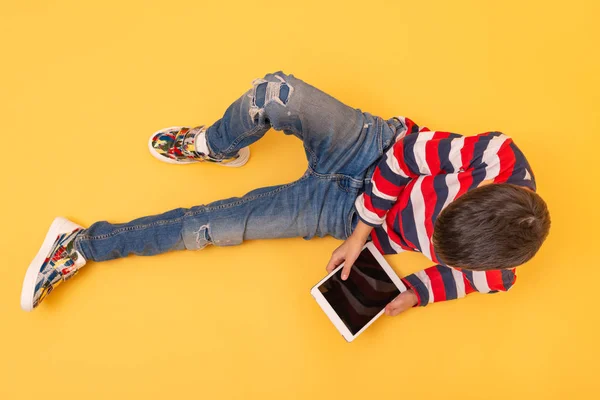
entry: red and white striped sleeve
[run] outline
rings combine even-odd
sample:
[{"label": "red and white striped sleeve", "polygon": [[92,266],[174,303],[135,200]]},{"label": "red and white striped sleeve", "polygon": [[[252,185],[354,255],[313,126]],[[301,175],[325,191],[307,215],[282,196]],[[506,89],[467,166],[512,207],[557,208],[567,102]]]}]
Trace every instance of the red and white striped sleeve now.
[{"label": "red and white striped sleeve", "polygon": [[440,265],[436,265],[424,270],[408,276],[402,279],[406,286],[411,288],[418,298],[418,302],[417,306],[425,306],[431,303],[461,298],[473,292],[486,293],[495,293],[503,291],[508,291],[514,284],[516,280],[515,269],[511,269],[480,271],[461,270]]}]

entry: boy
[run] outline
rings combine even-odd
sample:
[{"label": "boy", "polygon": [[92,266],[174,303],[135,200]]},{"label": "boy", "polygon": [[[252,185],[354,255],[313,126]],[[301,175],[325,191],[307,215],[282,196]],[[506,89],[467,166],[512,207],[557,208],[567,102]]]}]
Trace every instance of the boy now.
[{"label": "boy", "polygon": [[241,244],[243,240],[297,237],[331,236],[346,240],[333,254],[326,268],[329,272],[345,260],[342,278],[346,279],[365,242],[370,239],[383,254],[394,254],[403,251],[419,251],[437,265],[402,279],[408,288],[386,307],[386,314],[395,315],[413,306],[464,297],[471,292],[493,293],[507,290],[515,283],[515,268],[533,257],[549,233],[550,219],[546,204],[537,194],[534,176],[525,158],[510,138],[498,132],[490,132],[471,137],[445,132],[433,132],[402,116],[386,120],[351,108],[291,75],[278,72],[254,81],[252,88],[229,107],[221,119],[208,128],[171,127],[157,132],[150,138],[149,151],[160,160],[174,165],[207,161],[230,167],[243,166],[249,158],[248,146],[263,136],[271,128],[296,136],[303,142],[309,165],[304,175],[294,183],[255,190],[240,198],[232,198],[186,209],[180,208],[158,215],[140,218],[125,224],[98,222],[85,229],[61,217],[54,221],[38,254],[27,271],[21,297],[21,307],[30,312],[59,284],[75,275],[88,261],[104,261],[130,255],[153,255],[173,250],[197,250],[210,244],[221,246]]}]

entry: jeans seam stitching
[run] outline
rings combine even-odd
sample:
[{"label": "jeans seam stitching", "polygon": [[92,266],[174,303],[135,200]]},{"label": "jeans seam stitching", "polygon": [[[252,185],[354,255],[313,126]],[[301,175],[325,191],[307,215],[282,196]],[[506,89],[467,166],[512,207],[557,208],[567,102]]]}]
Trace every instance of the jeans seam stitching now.
[{"label": "jeans seam stitching", "polygon": [[315,154],[308,146],[304,145],[305,150],[309,153],[311,157],[310,164],[310,168],[312,169],[316,166],[317,162],[317,158]]},{"label": "jeans seam stitching", "polygon": [[354,203],[353,202],[349,216],[346,220],[346,236],[349,237],[351,236],[352,232],[352,221],[353,217],[356,212]]},{"label": "jeans seam stitching", "polygon": [[306,175],[295,181],[288,184],[282,185],[275,189],[271,191],[259,194],[254,196],[243,198],[235,202],[212,207],[205,207],[200,210],[187,213],[185,216],[195,216],[203,213],[212,211],[216,210],[220,210],[234,207],[245,203],[254,200],[278,193],[290,187],[294,186],[304,180],[307,179],[308,175]]},{"label": "jeans seam stitching", "polygon": [[337,186],[342,190],[347,193],[357,193],[361,188],[356,188],[351,186],[347,188],[341,185],[341,181],[346,180],[350,180],[358,184],[362,185],[363,181],[362,180],[358,180],[349,176],[342,174],[321,174],[315,171],[311,168],[309,168],[310,174],[314,176],[318,179],[330,181],[335,181]]},{"label": "jeans seam stitching", "polygon": [[358,184],[362,184],[363,183],[363,179],[357,179],[347,175],[343,174],[336,173],[324,174],[318,172],[311,168],[310,169],[311,173],[316,177],[320,179],[329,180],[340,180],[347,179],[352,181]]},{"label": "jeans seam stitching", "polygon": [[336,183],[338,187],[342,190],[347,193],[351,193],[358,190],[359,189],[353,190],[353,188],[346,188],[341,185],[341,180],[336,180]]},{"label": "jeans seam stitching", "polygon": [[182,221],[184,217],[180,217],[170,220],[161,220],[150,224],[136,225],[129,227],[118,228],[118,229],[110,233],[101,235],[94,236],[90,236],[86,234],[80,236],[79,240],[101,240],[109,238],[117,235],[124,232],[134,231],[144,229],[161,225],[168,225],[176,223]]},{"label": "jeans seam stitching", "polygon": [[264,127],[264,124],[259,124],[253,128],[249,131],[244,133],[237,137],[229,147],[225,150],[221,152],[227,154],[243,140],[259,132],[260,129]]}]

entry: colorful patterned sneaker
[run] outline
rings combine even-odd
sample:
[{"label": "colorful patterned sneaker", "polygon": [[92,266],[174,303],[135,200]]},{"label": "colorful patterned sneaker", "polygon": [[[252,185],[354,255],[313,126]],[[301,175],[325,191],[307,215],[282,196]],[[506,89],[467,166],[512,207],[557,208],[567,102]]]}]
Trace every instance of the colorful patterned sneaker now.
[{"label": "colorful patterned sneaker", "polygon": [[212,162],[229,167],[240,167],[247,163],[249,158],[250,152],[248,147],[241,149],[235,157],[224,159],[218,159],[197,150],[196,145],[196,141],[199,136],[203,136],[201,140],[205,140],[204,137],[206,129],[203,125],[194,128],[174,126],[169,128],[162,129],[151,136],[149,142],[149,149],[152,155],[161,161],[173,164],[188,164],[200,162]]},{"label": "colorful patterned sneaker", "polygon": [[21,308],[26,311],[31,311],[39,305],[49,293],[53,291],[59,284],[73,277],[86,262],[83,256],[74,249],[74,240],[84,228],[62,217],[58,217],[54,220],[38,253],[26,272],[21,295]]}]

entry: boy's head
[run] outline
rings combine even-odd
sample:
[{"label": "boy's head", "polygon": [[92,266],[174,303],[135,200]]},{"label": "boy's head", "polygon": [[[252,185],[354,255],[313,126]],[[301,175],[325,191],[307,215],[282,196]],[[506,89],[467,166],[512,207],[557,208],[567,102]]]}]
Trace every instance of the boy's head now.
[{"label": "boy's head", "polygon": [[538,194],[525,188],[509,184],[490,184],[468,192],[453,202],[439,214],[434,226],[433,241],[437,256],[445,265],[472,270],[482,270],[512,268],[524,263],[534,256],[548,235],[550,224],[550,217],[546,203]]}]

